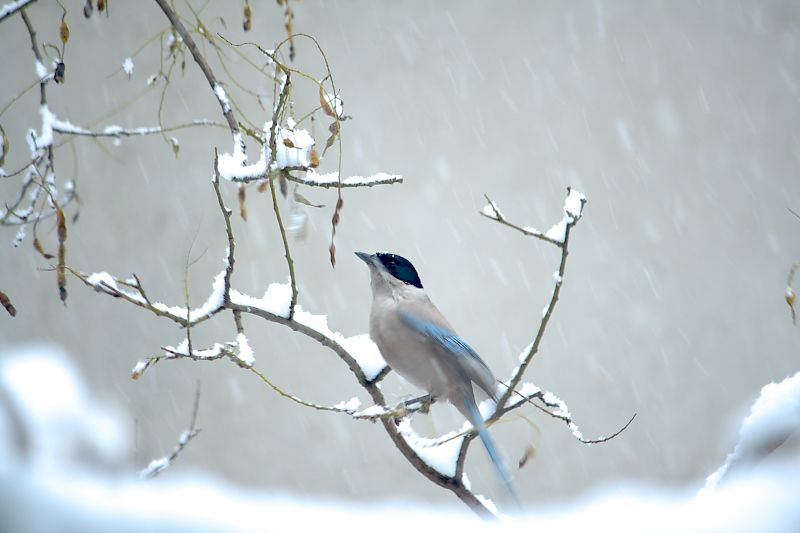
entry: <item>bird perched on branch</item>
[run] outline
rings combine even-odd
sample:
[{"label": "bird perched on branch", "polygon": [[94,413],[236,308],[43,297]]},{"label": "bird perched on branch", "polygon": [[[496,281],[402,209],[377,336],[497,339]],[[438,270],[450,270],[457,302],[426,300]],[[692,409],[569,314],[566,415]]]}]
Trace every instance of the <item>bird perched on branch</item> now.
[{"label": "bird perched on branch", "polygon": [[504,484],[519,505],[519,500],[512,480],[493,443],[477,405],[473,385],[477,386],[496,402],[495,377],[487,364],[455,331],[443,315],[433,304],[425,292],[415,268],[406,258],[390,253],[368,254],[356,251],[357,256],[369,266],[373,299],[370,317],[370,334],[388,365],[402,377],[430,394],[432,398],[448,401],[475,426]]}]

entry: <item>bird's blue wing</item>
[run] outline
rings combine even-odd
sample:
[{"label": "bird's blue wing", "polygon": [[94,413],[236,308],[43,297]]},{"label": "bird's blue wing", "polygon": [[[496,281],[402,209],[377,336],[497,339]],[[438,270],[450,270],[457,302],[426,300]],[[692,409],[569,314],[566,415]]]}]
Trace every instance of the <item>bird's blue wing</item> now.
[{"label": "bird's blue wing", "polygon": [[[429,338],[438,345],[445,349],[446,353],[453,355],[458,365],[468,376],[491,396],[496,398],[492,388],[494,381],[493,374],[481,357],[459,336],[436,324],[420,318],[407,310],[399,309],[398,313],[401,319],[413,330]],[[515,489],[513,481],[499,455],[485,425],[485,422],[476,404],[472,390],[468,391],[462,398],[467,410],[492,461],[503,483],[507,488],[517,505],[520,506],[520,501]]]},{"label": "bird's blue wing", "polygon": [[407,310],[399,309],[398,313],[400,317],[410,328],[427,337],[444,349],[449,354],[455,356],[457,365],[492,398],[497,398],[494,389],[494,377],[488,366],[483,360],[467,343],[464,339],[452,332],[432,322],[420,318]]}]

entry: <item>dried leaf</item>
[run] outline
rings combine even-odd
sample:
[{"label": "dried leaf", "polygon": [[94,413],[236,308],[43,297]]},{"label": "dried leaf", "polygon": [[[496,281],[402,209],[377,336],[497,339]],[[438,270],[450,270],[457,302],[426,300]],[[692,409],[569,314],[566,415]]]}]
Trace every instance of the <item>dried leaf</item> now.
[{"label": "dried leaf", "polygon": [[243,27],[244,31],[249,31],[252,27],[252,19],[251,21],[252,14],[252,10],[250,4],[249,6],[249,1],[246,0],[244,11],[244,16]]},{"label": "dried leaf", "polygon": [[172,29],[172,33],[169,39],[170,44],[169,47],[169,58],[176,54],[181,41],[180,41],[175,29],[174,30],[174,26]]},{"label": "dried leaf", "polygon": [[106,8],[106,0],[98,0],[97,5],[98,11],[101,12]]},{"label": "dried leaf", "polygon": [[244,221],[247,221],[247,211],[245,206],[246,192],[246,188],[244,183],[242,183],[239,188],[238,195],[241,216]]},{"label": "dried leaf", "polygon": [[41,254],[44,258],[49,260],[54,258],[55,257],[51,254],[45,253],[38,238],[35,237],[33,241],[33,245],[35,250]]},{"label": "dried leaf", "polygon": [[326,205],[315,205],[310,202],[303,196],[295,190],[293,194],[293,198],[296,202],[310,207],[319,208],[324,208]]},{"label": "dried leaf", "polygon": [[282,140],[285,147],[290,148],[294,148],[295,146],[292,140],[288,138],[286,138]]},{"label": "dried leaf", "polygon": [[308,157],[310,162],[309,167],[312,168],[317,168],[320,162],[320,156],[316,149],[311,149],[308,154]]},{"label": "dried leaf", "polygon": [[7,311],[12,317],[16,317],[16,310],[7,295],[0,290],[0,302]]},{"label": "dried leaf", "polygon": [[285,171],[281,171],[279,178],[279,189],[284,198],[286,198],[288,194],[288,182],[285,173]]},{"label": "dried leaf", "polygon": [[70,36],[70,32],[67,24],[65,20],[66,12],[62,17],[62,21],[59,30],[61,40],[63,44],[66,44]]},{"label": "dried leaf", "polygon": [[257,187],[257,192],[262,193],[265,191],[268,185],[268,179],[265,179],[260,181]]},{"label": "dried leaf", "polygon": [[[324,157],[325,154],[328,148],[330,148],[333,144],[337,136],[338,130],[338,128],[334,128],[336,129],[329,137],[326,142],[326,145],[322,155]],[[336,125],[335,121],[332,125]]]},{"label": "dried leaf", "polygon": [[94,9],[92,0],[86,0],[83,11],[85,18],[90,18],[93,13],[93,9]]},{"label": "dried leaf", "polygon": [[523,468],[527,464],[528,460],[534,457],[537,451],[536,447],[533,443],[529,443],[526,447],[522,457],[519,462],[519,469]]},{"label": "dried leaf", "polygon": [[[336,116],[330,106],[328,96],[323,87],[323,83],[320,83],[319,88],[319,99],[322,110],[324,114],[330,117],[335,118]],[[323,82],[325,81],[323,78]]]}]

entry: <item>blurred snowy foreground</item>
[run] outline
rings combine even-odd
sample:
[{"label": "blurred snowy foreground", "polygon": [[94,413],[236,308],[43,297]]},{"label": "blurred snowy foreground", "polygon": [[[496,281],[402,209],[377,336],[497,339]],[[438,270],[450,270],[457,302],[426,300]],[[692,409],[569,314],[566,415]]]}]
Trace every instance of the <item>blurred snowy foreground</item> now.
[{"label": "blurred snowy foreground", "polygon": [[[624,490],[600,491],[590,498],[542,511],[532,501],[524,514],[505,518],[498,526],[488,526],[466,511],[455,513],[457,503],[445,514],[407,508],[303,501],[286,496],[241,489],[211,477],[166,472],[154,480],[141,480],[131,468],[130,416],[113,411],[90,396],[76,368],[65,355],[53,347],[30,346],[0,353],[0,532],[23,532],[228,531],[296,531],[329,530],[334,523],[351,531],[394,531],[452,529],[467,531],[497,528],[529,531],[704,532],[800,532],[800,457],[758,463],[800,426],[800,373],[777,384],[766,385],[741,429],[739,444],[719,471],[711,475],[699,494],[630,487]],[[301,463],[297,475],[304,475]]]}]

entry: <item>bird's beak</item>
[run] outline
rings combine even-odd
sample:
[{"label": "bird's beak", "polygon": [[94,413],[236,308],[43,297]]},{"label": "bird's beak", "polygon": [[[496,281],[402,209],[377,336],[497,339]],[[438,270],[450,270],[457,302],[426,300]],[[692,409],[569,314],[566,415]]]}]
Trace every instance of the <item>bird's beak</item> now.
[{"label": "bird's beak", "polygon": [[366,253],[360,252],[355,252],[355,256],[356,255],[366,263],[370,266],[374,266],[373,259],[374,256]]}]

